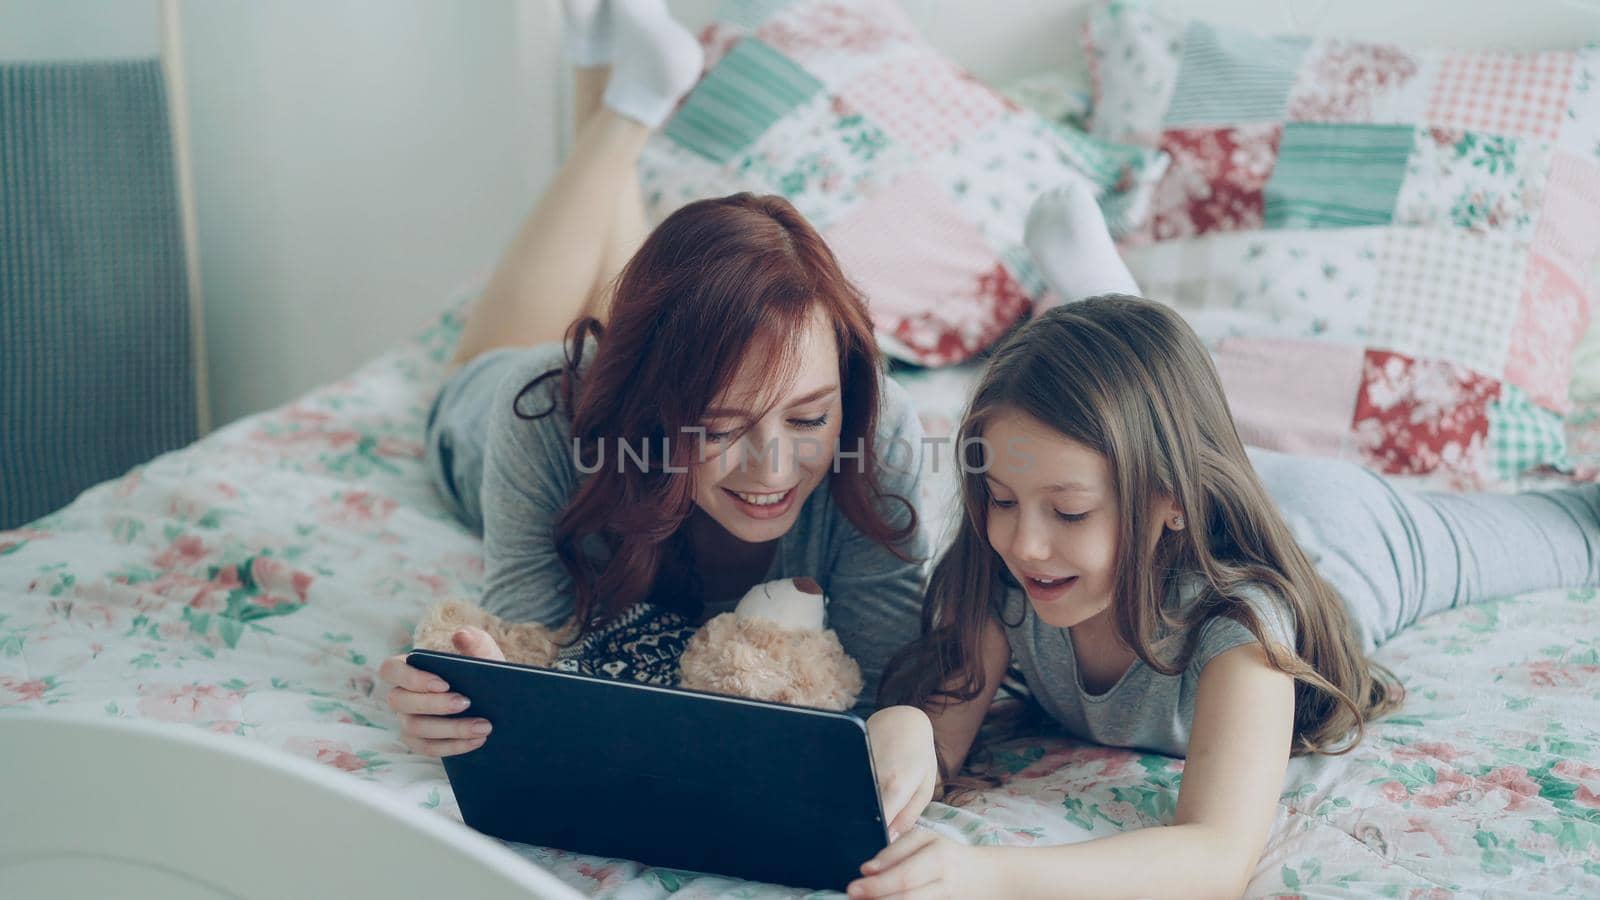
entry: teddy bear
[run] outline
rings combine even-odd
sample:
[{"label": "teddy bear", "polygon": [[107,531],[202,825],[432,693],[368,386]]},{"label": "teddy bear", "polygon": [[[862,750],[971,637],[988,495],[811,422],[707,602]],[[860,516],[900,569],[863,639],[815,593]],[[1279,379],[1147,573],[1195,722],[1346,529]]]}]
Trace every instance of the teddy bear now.
[{"label": "teddy bear", "polygon": [[844,650],[835,632],[825,626],[826,597],[816,580],[804,577],[771,581],[753,586],[731,612],[719,614],[697,628],[685,616],[642,601],[577,640],[575,620],[554,629],[534,623],[508,623],[469,602],[446,600],[429,610],[415,628],[413,643],[417,649],[452,650],[451,636],[459,627],[480,627],[497,642],[508,662],[831,710],[851,709],[863,687],[859,666]]}]

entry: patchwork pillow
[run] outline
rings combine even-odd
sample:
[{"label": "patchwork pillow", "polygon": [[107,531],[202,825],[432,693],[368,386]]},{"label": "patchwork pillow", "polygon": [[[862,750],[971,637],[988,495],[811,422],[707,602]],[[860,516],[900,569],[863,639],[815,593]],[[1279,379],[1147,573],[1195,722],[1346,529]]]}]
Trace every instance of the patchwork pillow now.
[{"label": "patchwork pillow", "polygon": [[1084,32],[1097,92],[1091,130],[1103,138],[1160,148],[1172,157],[1145,219],[1122,237],[1123,255],[1147,295],[1178,307],[1212,347],[1244,438],[1265,447],[1354,458],[1387,474],[1425,476],[1451,486],[1492,486],[1539,466],[1565,467],[1562,415],[1568,410],[1574,348],[1590,324],[1600,241],[1600,48],[1522,54],[1427,50],[1299,36],[1268,36],[1163,17],[1138,1],[1118,0],[1093,12]]},{"label": "patchwork pillow", "polygon": [[645,149],[639,175],[652,216],[658,220],[688,201],[745,190],[786,195],[828,241],[848,275],[866,295],[883,348],[894,357],[925,366],[960,362],[984,350],[1026,314],[1046,290],[1022,243],[1023,222],[1035,195],[1073,178],[1089,181],[1113,222],[1137,217],[1163,162],[1155,151],[1110,143],[1044,119],[986,87],[926,43],[893,0],[747,0],[728,4],[700,36],[707,51],[707,73]]}]

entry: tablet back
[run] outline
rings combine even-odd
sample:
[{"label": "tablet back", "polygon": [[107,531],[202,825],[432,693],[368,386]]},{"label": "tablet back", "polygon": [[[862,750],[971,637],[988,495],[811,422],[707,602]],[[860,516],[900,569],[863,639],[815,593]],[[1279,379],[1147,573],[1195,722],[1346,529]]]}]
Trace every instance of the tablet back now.
[{"label": "tablet back", "polygon": [[852,715],[602,679],[427,651],[414,651],[409,664],[440,676],[473,703],[462,715],[488,718],[495,728],[481,749],[443,760],[465,822],[484,833],[512,841],[788,885],[842,890],[887,842],[863,721]]}]

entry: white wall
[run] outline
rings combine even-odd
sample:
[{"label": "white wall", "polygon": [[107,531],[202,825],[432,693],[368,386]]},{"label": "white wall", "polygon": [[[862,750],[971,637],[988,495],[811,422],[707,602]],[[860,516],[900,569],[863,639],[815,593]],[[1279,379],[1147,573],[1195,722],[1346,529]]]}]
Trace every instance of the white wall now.
[{"label": "white wall", "polygon": [[432,322],[456,293],[487,271],[556,163],[561,87],[540,74],[544,55],[558,52],[554,4],[539,0],[474,0],[468,4],[410,0],[182,0],[180,11],[188,92],[212,408],[216,425],[281,402],[347,371]]},{"label": "white wall", "polygon": [[160,52],[160,18],[156,0],[0,0],[0,62],[12,63],[88,59],[147,58],[155,56]]},{"label": "white wall", "polygon": [[[566,105],[560,71],[557,5],[549,0],[271,0],[177,0],[195,198],[211,411],[216,425],[274,405],[337,377],[434,321],[450,299],[485,273],[556,165]],[[161,0],[0,0],[0,62],[151,57],[162,53]]]}]

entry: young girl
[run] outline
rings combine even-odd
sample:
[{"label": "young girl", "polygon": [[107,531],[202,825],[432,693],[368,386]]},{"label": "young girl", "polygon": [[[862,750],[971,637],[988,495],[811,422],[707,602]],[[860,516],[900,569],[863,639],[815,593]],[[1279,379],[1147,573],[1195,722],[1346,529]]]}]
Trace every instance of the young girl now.
[{"label": "young girl", "polygon": [[[504,619],[557,626],[574,617],[587,633],[645,601],[698,622],[730,608],[753,584],[810,575],[830,598],[829,624],[861,669],[868,702],[888,658],[916,636],[927,548],[914,511],[919,471],[898,448],[920,449],[923,432],[902,389],[884,378],[866,307],[817,233],[782,198],[741,195],[692,203],[668,217],[642,243],[644,214],[634,168],[646,138],[700,73],[699,44],[667,14],[662,0],[606,0],[569,5],[569,43],[578,62],[578,143],[466,322],[453,373],[436,398],[427,429],[427,458],[441,493],[463,525],[483,533],[486,579],[483,606]],[[447,718],[471,702],[396,655],[380,667],[407,745],[421,754],[453,755],[481,747],[491,729],[484,718]],[[458,653],[503,659],[487,632],[463,628],[452,637]]]},{"label": "young girl", "polygon": [[[1239,896],[1253,873],[1270,829],[1290,753],[1342,753],[1361,739],[1363,724],[1400,704],[1400,686],[1367,654],[1421,616],[1492,597],[1600,582],[1600,485],[1508,496],[1402,492],[1359,465],[1249,450],[1241,444],[1210,357],[1192,329],[1168,307],[1125,295],[1104,295],[1047,311],[996,353],[977,389],[962,429],[964,523],[931,578],[922,639],[891,667],[884,693],[904,704],[876,713],[875,747],[887,807],[902,830],[912,823],[943,774],[959,771],[1008,663],[1015,659],[1042,708],[1076,738],[1187,758],[1174,823],[1073,845],[1026,849],[961,846],[918,829],[863,866],[850,897]],[[1065,260],[1040,245],[1070,238],[1068,254],[1113,253],[1091,200],[1070,193],[1041,200],[1030,242],[1064,298],[1132,279],[1100,257]]]}]

